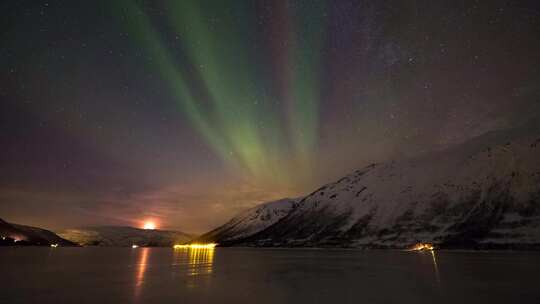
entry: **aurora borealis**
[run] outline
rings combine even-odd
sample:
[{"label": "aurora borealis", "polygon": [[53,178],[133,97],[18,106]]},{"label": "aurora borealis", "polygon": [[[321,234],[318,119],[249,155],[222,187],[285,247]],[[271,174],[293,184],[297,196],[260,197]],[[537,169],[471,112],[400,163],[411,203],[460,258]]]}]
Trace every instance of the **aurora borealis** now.
[{"label": "aurora borealis", "polygon": [[[310,173],[312,151],[316,148],[317,141],[319,92],[320,88],[320,55],[324,33],[324,3],[313,2],[300,4],[293,7],[277,7],[274,13],[278,15],[274,21],[262,26],[251,12],[256,10],[255,3],[239,2],[223,4],[195,1],[171,2],[163,7],[169,31],[160,36],[149,18],[136,3],[125,1],[118,9],[125,19],[126,28],[136,44],[155,59],[149,69],[156,69],[167,83],[178,104],[178,111],[188,119],[193,127],[220,158],[235,170],[244,170],[252,177],[270,182],[290,182],[287,175],[282,174],[286,168],[292,168],[296,172]],[[178,41],[185,62],[181,62],[163,42],[161,37],[168,34]],[[283,24],[288,27],[275,34],[277,38],[267,41],[256,29],[278,31]],[[286,47],[271,46],[278,43]],[[267,52],[262,48],[269,44]]]},{"label": "aurora borealis", "polygon": [[125,0],[78,3],[61,1],[7,2],[0,4],[2,30],[0,50],[1,139],[0,217],[16,222],[28,222],[52,228],[97,224],[138,225],[147,218],[155,219],[160,226],[200,233],[217,225],[238,212],[263,201],[304,194],[323,184],[367,164],[417,155],[448,147],[490,130],[514,126],[540,113],[540,40],[540,9],[535,1],[323,1],[194,1],[147,1]]}]

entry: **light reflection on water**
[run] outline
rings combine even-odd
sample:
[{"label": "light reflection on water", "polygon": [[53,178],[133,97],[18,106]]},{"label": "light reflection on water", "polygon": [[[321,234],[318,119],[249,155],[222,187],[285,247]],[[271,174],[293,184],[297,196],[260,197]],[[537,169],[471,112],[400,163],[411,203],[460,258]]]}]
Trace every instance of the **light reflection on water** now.
[{"label": "light reflection on water", "polygon": [[[185,287],[192,288],[202,286],[208,283],[213,270],[215,248],[179,248],[173,250],[173,257],[172,264],[176,273],[182,276],[187,276],[187,279],[184,281]],[[134,275],[134,299],[136,302],[143,298],[143,287],[153,283],[154,277],[148,278],[148,271],[149,259],[152,252],[152,248],[140,248],[136,250],[136,265]]]},{"label": "light reflection on water", "polygon": [[409,252],[374,250],[369,251],[343,250],[233,248],[220,248],[203,250],[162,248],[43,248],[0,248],[0,303],[36,303],[45,304],[68,303],[187,303],[217,303],[253,303],[255,298],[257,304],[296,303],[434,303],[442,304],[471,303],[505,304],[519,301],[523,303],[539,303],[540,294],[537,277],[540,272],[540,256],[538,252],[477,252],[457,251]]},{"label": "light reflection on water", "polygon": [[439,268],[437,262],[436,254],[434,250],[429,251],[431,252],[434,268],[436,279],[438,286],[440,287],[441,284],[439,272]]},{"label": "light reflection on water", "polygon": [[148,259],[150,252],[150,248],[141,248],[140,250],[136,250],[139,252],[137,260],[135,287],[135,299],[139,298],[144,280],[147,267]]},{"label": "light reflection on water", "polygon": [[183,284],[189,289],[207,286],[210,282],[213,269],[215,248],[174,248],[174,260],[173,265],[180,269],[180,272],[187,276]]},{"label": "light reflection on water", "polygon": [[435,284],[439,290],[442,288],[441,279],[437,254],[435,250],[428,250],[426,251],[415,251],[411,252],[412,254],[419,255],[425,263],[430,264],[433,266],[432,271],[430,268],[429,274],[433,273],[434,280],[432,279],[436,284]]},{"label": "light reflection on water", "polygon": [[213,269],[214,253],[215,248],[179,248],[174,250],[174,265],[187,265],[187,274],[193,276],[202,275],[206,275],[211,274]]}]

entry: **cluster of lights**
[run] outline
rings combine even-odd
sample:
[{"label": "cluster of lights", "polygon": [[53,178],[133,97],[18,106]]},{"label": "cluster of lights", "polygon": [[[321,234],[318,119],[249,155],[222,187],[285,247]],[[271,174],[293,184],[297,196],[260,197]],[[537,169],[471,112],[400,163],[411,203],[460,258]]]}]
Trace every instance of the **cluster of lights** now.
[{"label": "cluster of lights", "polygon": [[[216,247],[218,245],[215,243],[210,243],[206,244],[177,244],[172,247],[175,249],[212,249]],[[141,247],[138,245],[134,244],[130,247],[134,249]],[[53,247],[57,247],[58,245],[59,244],[54,244],[50,246]]]},{"label": "cluster of lights", "polygon": [[200,244],[194,243],[196,244],[184,244],[182,245],[178,244],[173,246],[174,249],[181,249],[185,248],[190,249],[211,249],[215,248],[217,244],[216,243]]},{"label": "cluster of lights", "polygon": [[20,239],[16,237],[11,236],[5,237],[7,236],[1,236],[1,239],[4,240],[8,239],[9,238],[14,242],[18,242],[22,240],[23,239]]},{"label": "cluster of lights", "polygon": [[433,244],[427,243],[418,243],[412,248],[410,249],[413,251],[433,251],[435,248]]},{"label": "cluster of lights", "polygon": [[54,244],[50,244],[50,247],[55,248],[56,248],[60,245],[56,243]]}]

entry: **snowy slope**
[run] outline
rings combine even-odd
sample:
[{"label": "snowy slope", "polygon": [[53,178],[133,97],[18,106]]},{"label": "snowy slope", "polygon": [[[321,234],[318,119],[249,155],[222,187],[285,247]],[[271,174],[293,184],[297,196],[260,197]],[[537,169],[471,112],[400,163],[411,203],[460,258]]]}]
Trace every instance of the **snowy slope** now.
[{"label": "snowy slope", "polygon": [[268,228],[252,236],[242,240],[241,244],[260,246],[324,246],[389,247],[404,248],[418,242],[431,242],[443,247],[471,248],[515,245],[535,247],[540,243],[540,129],[537,122],[522,128],[488,133],[454,148],[413,159],[372,165],[357,171],[333,183],[324,186],[303,198],[291,212]]},{"label": "snowy slope", "polygon": [[145,246],[168,247],[177,244],[183,244],[188,242],[192,237],[185,233],[176,231],[154,230],[147,230],[130,227],[118,226],[100,226],[94,227],[71,229],[59,232],[59,235],[78,244],[88,246],[106,246],[125,247],[134,245]]},{"label": "snowy slope", "polygon": [[285,216],[292,210],[295,200],[286,198],[281,200],[265,203],[250,209],[238,215],[225,224],[197,238],[192,242],[215,242],[222,244],[233,242],[236,240],[245,238],[263,230],[272,225]]}]

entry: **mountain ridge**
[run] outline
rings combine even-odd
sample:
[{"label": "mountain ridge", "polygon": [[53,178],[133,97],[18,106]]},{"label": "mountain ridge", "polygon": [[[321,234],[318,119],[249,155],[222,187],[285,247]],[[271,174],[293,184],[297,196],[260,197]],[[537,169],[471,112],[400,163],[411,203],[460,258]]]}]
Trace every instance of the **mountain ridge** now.
[{"label": "mountain ridge", "polygon": [[2,238],[2,245],[31,245],[46,246],[50,245],[71,246],[76,246],[76,244],[59,236],[53,232],[42,228],[11,223],[5,221],[0,218],[0,235]]},{"label": "mountain ridge", "polygon": [[537,120],[520,128],[492,131],[461,144],[447,149],[404,160],[369,165],[332,183],[326,184],[298,201],[289,213],[259,232],[223,244],[228,245],[261,246],[274,246],[390,248],[407,248],[417,242],[429,242],[445,248],[540,248],[540,130]]},{"label": "mountain ridge", "polygon": [[89,226],[84,227],[68,229],[58,232],[62,237],[84,246],[99,246],[128,247],[134,245],[156,247],[170,247],[176,244],[182,244],[186,243],[194,237],[192,235],[179,231],[152,229],[143,229],[127,226]]},{"label": "mountain ridge", "polygon": [[193,243],[201,242],[205,243],[219,240],[219,244],[233,243],[238,239],[245,238],[265,229],[289,213],[294,206],[296,199],[285,198],[280,200],[263,203],[242,212],[224,224],[192,240]]}]

